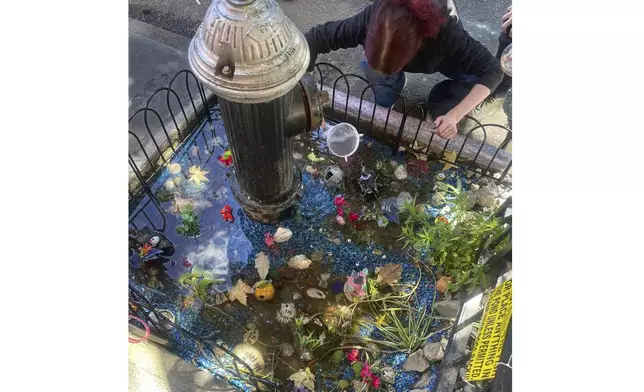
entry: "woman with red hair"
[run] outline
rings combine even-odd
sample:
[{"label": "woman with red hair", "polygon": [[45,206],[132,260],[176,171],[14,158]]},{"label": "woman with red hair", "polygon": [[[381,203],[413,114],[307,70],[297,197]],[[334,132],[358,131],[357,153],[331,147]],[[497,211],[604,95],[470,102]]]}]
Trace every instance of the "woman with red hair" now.
[{"label": "woman with red hair", "polygon": [[388,86],[375,86],[375,98],[378,105],[389,107],[396,103],[397,93],[403,90],[406,81],[405,72],[432,74],[438,72],[451,79],[457,85],[446,88],[444,84],[430,93],[428,105],[435,122],[437,134],[444,138],[452,138],[457,132],[457,124],[478,106],[497,88],[503,77],[503,72],[497,59],[481,44],[472,38],[462,27],[452,0],[441,6],[436,0],[375,0],[373,4],[354,16],[340,21],[332,21],[315,27],[305,34],[311,54],[309,70],[313,69],[317,55],[335,50],[363,46],[366,59],[360,64],[369,82]]}]

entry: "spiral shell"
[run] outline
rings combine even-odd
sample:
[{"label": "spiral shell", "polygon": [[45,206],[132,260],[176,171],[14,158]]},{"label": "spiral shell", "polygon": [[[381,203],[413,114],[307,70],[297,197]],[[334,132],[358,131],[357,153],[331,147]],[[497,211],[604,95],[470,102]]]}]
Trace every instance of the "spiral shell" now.
[{"label": "spiral shell", "polygon": [[313,262],[306,256],[301,254],[299,255],[294,256],[289,260],[288,265],[289,267],[298,270],[304,270],[308,268],[311,264]]}]

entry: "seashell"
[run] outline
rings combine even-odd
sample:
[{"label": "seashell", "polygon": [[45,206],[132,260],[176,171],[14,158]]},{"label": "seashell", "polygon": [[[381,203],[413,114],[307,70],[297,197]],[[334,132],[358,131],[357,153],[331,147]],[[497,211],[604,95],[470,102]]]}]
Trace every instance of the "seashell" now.
[{"label": "seashell", "polygon": [[256,329],[252,330],[250,330],[244,334],[243,341],[244,343],[252,345],[253,344],[257,342],[259,338],[259,331]]},{"label": "seashell", "polygon": [[278,310],[276,318],[279,323],[285,324],[290,322],[294,319],[296,315],[296,311],[294,303],[282,303],[279,310]]},{"label": "seashell", "polygon": [[304,270],[308,268],[311,264],[313,262],[306,256],[301,254],[299,255],[294,256],[289,260],[288,265],[289,267],[298,270]]},{"label": "seashell", "polygon": [[262,355],[260,351],[255,347],[249,344],[243,343],[235,346],[233,353],[242,360],[254,371],[261,371],[264,367],[265,363]]},{"label": "seashell", "polygon": [[340,225],[342,226],[346,224],[346,223],[345,219],[341,216],[338,215],[336,218],[336,222]]},{"label": "seashell", "polygon": [[181,168],[180,164],[176,163],[175,163],[168,165],[168,170],[170,174],[175,175],[181,172]]},{"label": "seashell", "polygon": [[343,291],[346,297],[349,301],[355,301],[363,296],[367,295],[367,270],[365,269],[359,272],[355,272],[350,275],[344,285]]},{"label": "seashell", "polygon": [[298,300],[302,298],[302,295],[299,293],[294,293],[292,297],[293,300]]},{"label": "seashell", "polygon": [[271,281],[267,280],[262,281],[258,282],[253,286],[254,291],[254,295],[258,300],[263,302],[271,300],[275,294],[275,289]]},{"label": "seashell", "polygon": [[287,241],[292,237],[293,233],[290,229],[282,227],[279,227],[273,236],[275,242],[280,243],[286,242]]},{"label": "seashell", "polygon": [[327,297],[326,296],[321,290],[314,288],[310,288],[306,290],[306,293],[309,297],[317,299],[324,299]]},{"label": "seashell", "polygon": [[291,344],[287,343],[284,343],[279,346],[280,348],[280,354],[285,357],[291,357],[294,353],[295,352],[294,348]]},{"label": "seashell", "polygon": [[323,288],[327,288],[328,286],[328,279],[329,279],[331,274],[329,273],[323,273],[319,275],[321,276],[320,277],[318,282],[318,286]]}]

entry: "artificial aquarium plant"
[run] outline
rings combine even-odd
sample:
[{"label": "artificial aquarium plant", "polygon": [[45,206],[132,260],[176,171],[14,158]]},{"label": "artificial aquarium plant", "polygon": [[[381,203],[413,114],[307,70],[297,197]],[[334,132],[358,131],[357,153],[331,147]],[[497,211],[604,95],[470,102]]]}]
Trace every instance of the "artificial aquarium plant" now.
[{"label": "artificial aquarium plant", "polygon": [[416,210],[414,201],[406,203],[401,214],[406,217],[401,228],[402,233],[398,240],[404,241],[404,248],[408,248],[415,252],[417,257],[429,266],[436,267],[439,272],[450,277],[449,290],[455,292],[465,289],[470,293],[478,287],[485,288],[488,284],[486,276],[486,265],[480,265],[476,259],[476,254],[484,239],[483,247],[486,247],[503,232],[504,228],[502,223],[490,212],[468,211],[466,196],[461,192],[453,200],[449,215],[442,215],[434,219],[424,211]]},{"label": "artificial aquarium plant", "polygon": [[192,205],[186,205],[181,208],[180,213],[181,219],[181,223],[177,225],[175,229],[178,234],[183,235],[190,237],[196,237],[200,235],[200,218],[196,214]]}]

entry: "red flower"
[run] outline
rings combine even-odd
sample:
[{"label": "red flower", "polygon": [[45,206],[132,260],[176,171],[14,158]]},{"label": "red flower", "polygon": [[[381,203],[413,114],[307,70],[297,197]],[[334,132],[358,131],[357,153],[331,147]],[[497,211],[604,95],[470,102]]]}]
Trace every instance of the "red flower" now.
[{"label": "red flower", "polygon": [[343,196],[341,195],[338,196],[335,196],[334,203],[336,207],[340,208],[347,204]]},{"label": "red flower", "polygon": [[379,388],[380,384],[380,378],[374,375],[372,375],[372,386],[377,389]]},{"label": "red flower", "polygon": [[359,219],[359,215],[358,214],[354,212],[350,212],[349,215],[349,221],[352,223],[356,222]]},{"label": "red flower", "polygon": [[184,257],[182,261],[182,265],[185,267],[189,267],[193,265],[192,264],[187,257]]},{"label": "red flower", "polygon": [[355,350],[351,350],[347,355],[347,358],[351,364],[352,363],[357,362],[358,360],[359,351],[357,349],[353,349]]},{"label": "red flower", "polygon": [[360,376],[364,380],[368,378],[373,376],[372,371],[371,373],[369,365],[366,361],[363,365]]},{"label": "red flower", "polygon": [[448,224],[449,224],[449,223],[448,219],[444,216],[441,216],[437,218],[437,221],[444,222],[442,223]]},{"label": "red flower", "polygon": [[231,206],[227,205],[226,205],[222,208],[221,213],[223,214],[224,212],[230,214],[232,214],[233,211]]},{"label": "red flower", "polygon": [[340,207],[338,207],[337,210],[337,216],[343,217],[344,216],[344,212],[342,208]]},{"label": "red flower", "polygon": [[223,163],[227,167],[231,165],[233,160],[232,155],[230,150],[226,150],[224,153],[224,154],[218,156],[217,158],[219,162]]},{"label": "red flower", "polygon": [[268,247],[273,247],[275,243],[272,234],[268,233],[265,233],[264,238],[265,242]]}]

